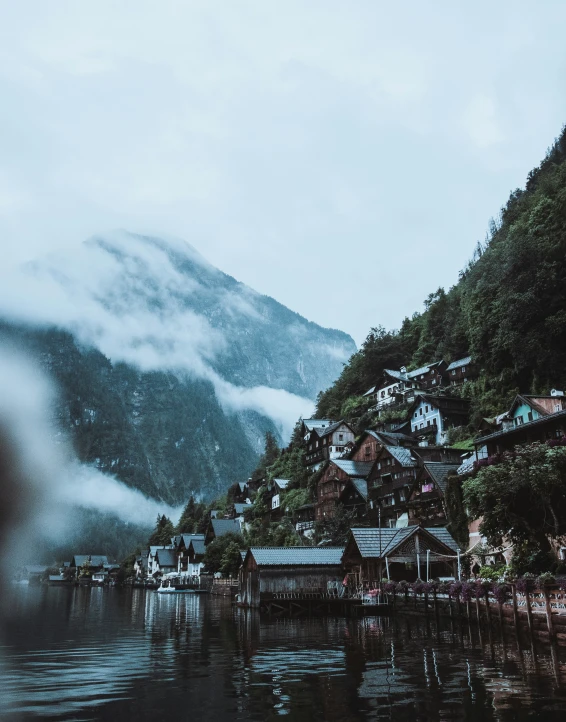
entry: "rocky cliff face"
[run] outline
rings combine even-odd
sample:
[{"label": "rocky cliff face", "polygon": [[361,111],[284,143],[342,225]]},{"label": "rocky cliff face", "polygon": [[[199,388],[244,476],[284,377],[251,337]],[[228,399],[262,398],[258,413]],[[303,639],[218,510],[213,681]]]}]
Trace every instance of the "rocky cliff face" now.
[{"label": "rocky cliff face", "polygon": [[79,459],[156,498],[174,504],[183,503],[191,492],[209,498],[250,473],[262,451],[263,434],[269,429],[284,439],[293,420],[310,412],[315,396],[338,376],[344,362],[355,349],[352,339],[344,333],[317,326],[268,297],[262,296],[215,268],[185,243],[121,233],[89,240],[76,254],[33,263],[0,300],[4,309],[3,335],[25,346],[58,383],[61,401],[55,412],[59,426],[70,434]]}]

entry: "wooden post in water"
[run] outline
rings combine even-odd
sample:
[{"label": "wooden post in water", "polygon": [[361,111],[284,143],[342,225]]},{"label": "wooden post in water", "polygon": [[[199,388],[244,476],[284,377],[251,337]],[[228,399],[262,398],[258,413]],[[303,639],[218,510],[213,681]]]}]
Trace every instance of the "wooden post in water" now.
[{"label": "wooden post in water", "polygon": [[481,610],[479,596],[476,592],[475,600],[476,606],[476,611],[478,627],[478,633],[480,646],[483,647],[482,633],[481,626]]},{"label": "wooden post in water", "polygon": [[552,611],[548,589],[545,584],[543,587],[543,591],[545,602],[545,606],[547,626],[549,637],[551,642],[555,640],[556,635],[555,634],[553,622],[552,617]]}]

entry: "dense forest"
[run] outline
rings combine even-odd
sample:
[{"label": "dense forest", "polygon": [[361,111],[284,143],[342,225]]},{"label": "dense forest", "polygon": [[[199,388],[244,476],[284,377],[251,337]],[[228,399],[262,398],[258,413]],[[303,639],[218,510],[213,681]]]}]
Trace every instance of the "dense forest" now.
[{"label": "dense forest", "polygon": [[360,396],[378,380],[383,368],[398,368],[403,364],[412,369],[442,358],[448,362],[471,354],[481,370],[479,379],[466,385],[461,392],[472,400],[472,427],[483,417],[504,411],[515,393],[547,393],[551,387],[564,388],[566,382],[566,127],[538,167],[528,174],[525,190],[514,190],[496,220],[492,220],[485,242],[477,245],[473,257],[455,285],[447,291],[441,288],[430,294],[424,304],[424,311],[404,320],[400,329],[388,331],[381,327],[372,329],[361,348],[350,359],[336,383],[318,397],[317,416],[339,419],[357,417],[362,426],[368,423]]}]

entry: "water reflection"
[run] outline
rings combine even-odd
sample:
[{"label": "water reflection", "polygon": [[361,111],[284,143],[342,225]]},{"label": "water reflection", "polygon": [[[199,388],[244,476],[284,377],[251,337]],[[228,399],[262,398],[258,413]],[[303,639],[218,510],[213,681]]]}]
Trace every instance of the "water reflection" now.
[{"label": "water reflection", "polygon": [[176,719],[206,719],[273,720],[283,715],[295,720],[353,720],[378,719],[401,720],[563,720],[566,713],[565,651],[541,647],[535,656],[527,641],[519,646],[513,637],[504,645],[497,633],[479,635],[476,628],[440,620],[413,617],[369,618],[357,621],[341,619],[271,619],[233,608],[223,600],[192,595],[163,596],[138,590],[19,588],[12,602],[13,616],[5,631],[3,649],[5,664],[2,680],[4,715],[14,719],[93,720],[155,720],[171,715]]}]

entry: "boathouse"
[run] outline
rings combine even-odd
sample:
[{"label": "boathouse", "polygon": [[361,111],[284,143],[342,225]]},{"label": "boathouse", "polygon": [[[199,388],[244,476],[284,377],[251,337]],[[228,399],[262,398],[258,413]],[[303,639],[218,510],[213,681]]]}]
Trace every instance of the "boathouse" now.
[{"label": "boathouse", "polygon": [[367,584],[371,586],[383,579],[415,581],[417,578],[425,580],[442,577],[452,577],[457,578],[458,570],[457,556],[458,546],[448,531],[442,527],[427,528],[415,526],[400,528],[357,528],[351,529],[342,560],[345,569],[353,578],[356,585]]},{"label": "boathouse", "polygon": [[341,560],[344,549],[340,547],[252,547],[247,552],[242,565],[240,580],[240,600],[243,605],[251,607],[260,607],[262,603],[267,602],[282,595],[291,594],[298,596],[321,596],[327,592],[328,582],[342,581],[343,569]]}]

